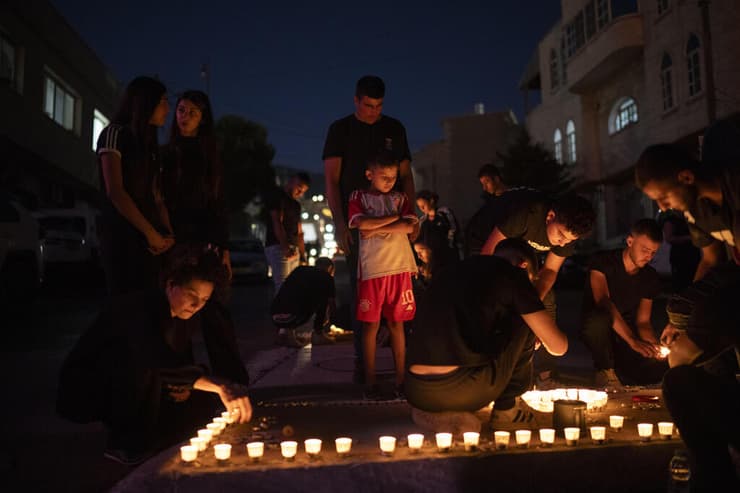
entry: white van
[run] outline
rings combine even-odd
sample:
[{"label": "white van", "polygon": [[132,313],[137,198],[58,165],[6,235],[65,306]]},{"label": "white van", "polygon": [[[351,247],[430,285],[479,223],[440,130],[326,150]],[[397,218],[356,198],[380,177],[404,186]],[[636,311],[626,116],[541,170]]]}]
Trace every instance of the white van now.
[{"label": "white van", "polygon": [[33,215],[38,219],[44,241],[45,253],[45,261],[49,263],[64,262],[97,262],[99,246],[97,232],[97,219],[99,210],[86,206],[72,208],[42,209]]},{"label": "white van", "polygon": [[35,294],[42,283],[44,277],[43,242],[39,234],[39,224],[32,214],[19,203],[6,196],[0,195],[0,295],[1,301],[8,301],[8,297],[17,300],[28,300]]}]

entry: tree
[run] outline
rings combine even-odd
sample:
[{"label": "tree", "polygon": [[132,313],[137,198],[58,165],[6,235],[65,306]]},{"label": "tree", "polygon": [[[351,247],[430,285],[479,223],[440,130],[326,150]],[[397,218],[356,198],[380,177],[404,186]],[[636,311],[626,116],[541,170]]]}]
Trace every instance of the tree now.
[{"label": "tree", "polygon": [[259,193],[274,183],[274,171],[271,162],[275,154],[275,149],[267,140],[267,130],[259,124],[235,115],[226,115],[218,120],[215,127],[215,131],[219,141],[224,169],[224,189],[228,210],[233,211],[240,210]]},{"label": "tree", "polygon": [[534,188],[553,196],[560,195],[568,191],[572,187],[574,180],[570,172],[569,165],[565,163],[559,163],[549,151],[540,143],[533,143],[529,134],[526,129],[522,129],[515,141],[504,153],[497,153],[501,167],[502,179],[509,187],[527,187]]}]

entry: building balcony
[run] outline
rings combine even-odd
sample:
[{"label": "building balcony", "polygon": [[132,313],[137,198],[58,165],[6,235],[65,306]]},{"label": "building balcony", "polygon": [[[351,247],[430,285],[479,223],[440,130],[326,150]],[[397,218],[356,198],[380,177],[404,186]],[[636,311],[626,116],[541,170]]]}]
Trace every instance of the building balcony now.
[{"label": "building balcony", "polygon": [[586,44],[568,60],[567,70],[570,91],[579,94],[589,92],[597,88],[621,69],[632,63],[642,52],[644,46],[643,19],[641,14],[635,13],[617,17]]}]

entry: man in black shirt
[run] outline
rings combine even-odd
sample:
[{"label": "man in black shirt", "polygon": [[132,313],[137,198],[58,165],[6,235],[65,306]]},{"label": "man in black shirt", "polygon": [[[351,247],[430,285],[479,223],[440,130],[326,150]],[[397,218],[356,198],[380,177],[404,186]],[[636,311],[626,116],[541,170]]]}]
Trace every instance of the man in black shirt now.
[{"label": "man in black shirt", "polygon": [[265,246],[265,253],[271,267],[275,294],[279,291],[282,283],[295,268],[301,263],[305,263],[306,257],[301,221],[301,207],[298,200],[303,196],[310,186],[310,177],[305,172],[299,172],[292,176],[282,188],[276,188],[267,194],[265,208],[269,215],[265,221],[267,228]]},{"label": "man in black shirt", "polygon": [[662,242],[662,232],[657,222],[651,219],[641,219],[634,224],[626,240],[626,248],[596,253],[591,260],[584,295],[581,337],[591,352],[596,372],[595,384],[610,391],[624,391],[623,383],[641,385],[658,383],[667,369],[667,363],[660,355],[657,334],[651,323],[652,303],[660,291],[660,282],[657,272],[649,264],[657,252]]},{"label": "man in black shirt", "polygon": [[494,256],[474,256],[459,263],[442,269],[432,278],[431,285],[420,297],[413,329],[409,337],[407,358],[408,366],[405,382],[406,398],[413,408],[412,417],[419,426],[440,431],[477,431],[482,423],[472,413],[495,401],[491,419],[495,429],[510,427],[528,428],[534,425],[533,414],[517,397],[530,388],[532,378],[531,357],[534,335],[540,339],[546,350],[556,356],[567,352],[568,340],[545,310],[531,282],[535,275],[536,258],[531,248],[519,238],[501,241]]},{"label": "man in black shirt", "polygon": [[[385,84],[378,76],[367,75],[358,80],[354,98],[355,112],[332,123],[328,131],[323,152],[327,199],[332,213],[335,226],[337,243],[346,256],[349,270],[351,295],[350,306],[355,306],[357,285],[357,265],[359,242],[356,229],[351,232],[348,226],[347,209],[352,191],[368,187],[365,172],[367,162],[381,151],[389,151],[400,164],[397,187],[408,196],[409,203],[415,204],[415,188],[410,165],[411,157],[405,129],[401,122],[381,113],[385,94]],[[353,316],[351,325],[354,335],[356,366],[355,379],[362,380],[364,373],[362,362],[362,339],[359,325]]]},{"label": "man in black shirt", "polygon": [[[740,234],[740,162],[721,159],[708,149],[704,151],[710,158],[700,164],[675,144],[658,144],[649,147],[642,153],[636,165],[635,176],[637,186],[663,210],[674,209],[682,212],[687,220],[694,245],[701,249],[702,255],[693,280],[701,279],[708,270],[729,258],[740,264],[740,252],[737,239]],[[708,128],[705,137],[707,145],[713,143],[713,132],[722,126]]]},{"label": "man in black shirt", "polygon": [[326,257],[319,257],[314,266],[300,266],[291,273],[282,285],[271,305],[271,314],[274,324],[279,328],[278,343],[293,347],[302,347],[307,343],[302,340],[306,332],[311,332],[311,343],[317,345],[335,342],[325,332],[335,311],[335,301],[334,266],[332,260]]}]

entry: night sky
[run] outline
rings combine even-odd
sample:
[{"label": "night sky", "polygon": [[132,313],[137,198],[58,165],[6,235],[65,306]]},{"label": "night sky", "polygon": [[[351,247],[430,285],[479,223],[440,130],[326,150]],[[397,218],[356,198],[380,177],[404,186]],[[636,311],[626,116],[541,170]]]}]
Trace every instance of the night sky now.
[{"label": "night sky", "polygon": [[210,91],[216,116],[237,114],[264,124],[277,151],[274,163],[318,172],[322,170],[321,152],[329,123],[354,111],[352,99],[356,79],[370,73],[381,76],[387,84],[384,113],[400,119],[406,126],[412,152],[442,137],[440,122],[442,118],[472,113],[475,102],[484,102],[487,111],[513,109],[521,122],[523,105],[517,83],[539,40],[559,18],[560,2],[458,2],[436,7],[417,2],[369,2],[359,6],[354,2],[301,2],[221,0],[200,1],[128,0],[103,4],[80,0],[51,0],[57,8],[123,84],[138,75],[157,75],[173,94],[189,88],[207,89],[199,70],[205,61],[211,66]]}]

